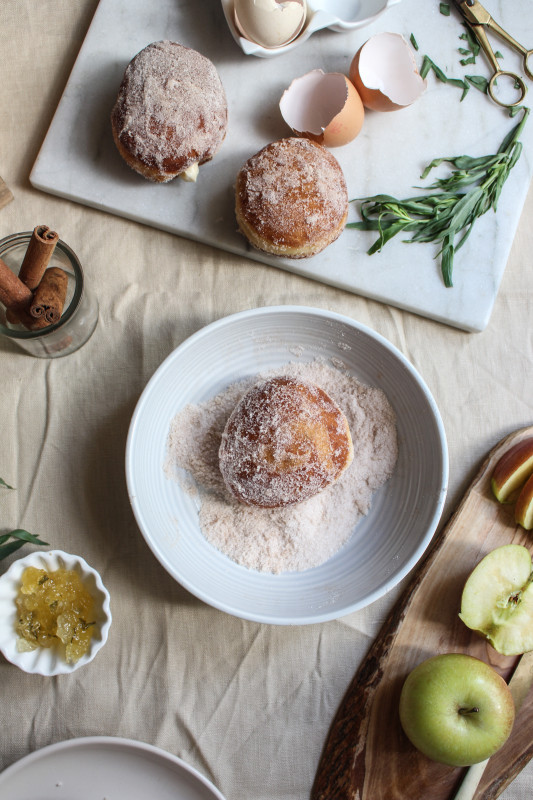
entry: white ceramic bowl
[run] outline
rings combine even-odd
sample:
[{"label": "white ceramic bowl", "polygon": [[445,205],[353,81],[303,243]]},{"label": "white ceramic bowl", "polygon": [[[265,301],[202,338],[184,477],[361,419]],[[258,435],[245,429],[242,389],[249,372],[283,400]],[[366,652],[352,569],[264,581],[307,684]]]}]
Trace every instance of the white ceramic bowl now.
[{"label": "white ceramic bowl", "polygon": [[[110,608],[110,598],[98,572],[87,564],[84,558],[57,550],[47,551],[35,551],[29,555],[13,562],[5,573],[0,576],[0,650],[6,659],[27,673],[33,673],[48,676],[69,673],[90,662],[106,642],[112,619]],[[41,648],[28,652],[17,652],[17,635],[15,631],[16,611],[15,600],[19,589],[22,573],[30,566],[51,571],[63,568],[77,571],[81,578],[85,587],[94,598],[96,611],[95,628],[89,651],[73,664],[67,663],[56,648]]]},{"label": "white ceramic bowl", "polygon": [[[284,306],[255,309],[224,318],[198,331],[167,357],[148,383],[137,404],[129,430],[126,453],[126,474],[129,496],[138,525],[152,551],[169,573],[193,594],[216,608],[243,618],[274,624],[305,624],[334,619],[368,605],[389,591],[415,566],[429,544],[441,514],[447,488],[448,466],[446,438],[438,409],[423,380],[402,354],[383,337],[350,318],[320,309]],[[240,567],[207,542],[200,529],[196,500],[166,475],[163,468],[171,418],[188,403],[203,403],[236,381],[294,361],[314,361],[317,357],[339,360],[360,382],[383,389],[396,412],[399,449],[398,461],[392,478],[375,494],[369,514],[359,522],[347,544],[327,562],[310,570],[272,575]]]},{"label": "white ceramic bowl", "polygon": [[236,24],[235,17],[235,0],[221,0],[224,14],[230,31],[235,41],[241,48],[245,54],[265,58],[270,58],[287,52],[302,44],[314,33],[326,28],[338,32],[344,32],[358,29],[370,24],[392,6],[400,2],[401,0],[330,0],[307,0],[307,13],[305,22],[300,33],[287,44],[273,48],[265,48],[243,37]]}]

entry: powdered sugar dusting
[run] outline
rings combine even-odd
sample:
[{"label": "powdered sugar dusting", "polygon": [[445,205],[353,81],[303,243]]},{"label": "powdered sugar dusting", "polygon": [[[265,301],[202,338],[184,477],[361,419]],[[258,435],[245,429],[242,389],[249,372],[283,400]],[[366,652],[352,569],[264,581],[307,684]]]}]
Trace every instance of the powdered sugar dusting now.
[{"label": "powdered sugar dusting", "polygon": [[277,376],[269,380],[257,383],[241,400],[228,419],[222,438],[219,454],[220,469],[227,487],[240,501],[263,507],[280,507],[301,501],[315,494],[337,479],[343,470],[351,463],[353,452],[347,421],[340,409],[322,389],[313,384],[287,376]]},{"label": "powdered sugar dusting", "polygon": [[196,162],[202,162],[211,158],[218,149],[225,135],[227,120],[227,107],[225,93],[215,66],[209,59],[192,49],[171,41],[163,41],[150,44],[136,55],[127,67],[112,114],[112,119],[117,137],[126,150],[145,165],[163,172],[181,172]]},{"label": "powdered sugar dusting", "polygon": [[237,178],[237,193],[240,211],[246,221],[257,233],[277,246],[295,246],[300,243],[326,236],[340,224],[347,212],[348,198],[345,180],[338,162],[324,147],[308,140],[294,137],[271,143],[249,159],[242,168]]},{"label": "powdered sugar dusting", "polygon": [[[199,519],[201,530],[208,541],[227,556],[244,567],[270,573],[304,570],[321,564],[337,552],[350,537],[359,519],[369,511],[373,494],[392,474],[397,458],[397,444],[395,415],[384,393],[379,389],[363,385],[346,372],[333,368],[320,359],[306,364],[290,364],[232,385],[206,403],[186,406],[171,422],[165,467],[167,476],[179,481],[186,490],[197,493],[200,502]],[[283,374],[318,385],[333,399],[345,414],[353,438],[354,460],[337,481],[312,497],[297,504],[275,509],[253,507],[237,501],[227,490],[219,468],[218,452],[226,422],[241,398],[256,382]]]}]

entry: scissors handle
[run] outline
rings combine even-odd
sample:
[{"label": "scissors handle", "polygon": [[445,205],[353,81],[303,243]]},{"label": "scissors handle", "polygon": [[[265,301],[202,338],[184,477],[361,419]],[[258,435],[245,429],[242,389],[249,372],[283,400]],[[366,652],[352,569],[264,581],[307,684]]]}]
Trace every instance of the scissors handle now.
[{"label": "scissors handle", "polygon": [[[471,27],[494,71],[488,87],[488,92],[491,98],[498,104],[505,107],[512,107],[518,105],[524,98],[527,88],[522,78],[511,71],[501,70],[496,56],[488,40],[486,28],[494,32],[512,48],[522,55],[524,60],[523,64],[525,73],[529,79],[533,80],[533,70],[528,63],[533,51],[525,48],[501,27],[478,0],[455,0],[463,16]],[[494,89],[498,77],[507,77],[514,81],[514,85],[521,94],[514,103],[503,102],[497,98]]]},{"label": "scissors handle", "polygon": [[507,43],[520,54],[524,57],[524,70],[529,79],[533,79],[533,72],[528,63],[530,57],[533,53],[533,49],[528,50],[518,42],[499,25],[495,21],[490,15],[485,25],[496,33]]},{"label": "scissors handle", "polygon": [[[499,63],[494,52],[489,43],[483,24],[471,24],[474,32],[494,71],[488,85],[488,94],[494,102],[501,106],[510,108],[519,105],[524,98],[527,91],[527,87],[524,81],[520,76],[513,72],[500,69]],[[494,88],[499,77],[508,77],[513,81],[519,95],[513,103],[502,101],[498,97]],[[488,22],[484,23],[498,32],[503,31],[490,17]],[[526,51],[519,44],[520,50],[525,54],[526,70],[529,74],[527,67],[527,58],[530,51]],[[507,41],[512,38],[505,34]]]},{"label": "scissors handle", "polygon": [[[488,87],[488,93],[492,100],[499,105],[506,108],[512,108],[520,104],[526,95],[527,87],[525,83],[521,77],[510,71],[499,70],[494,73],[489,82]],[[506,102],[499,99],[495,91],[495,85],[499,77],[509,77],[514,83],[516,89],[520,94],[514,102]]]}]

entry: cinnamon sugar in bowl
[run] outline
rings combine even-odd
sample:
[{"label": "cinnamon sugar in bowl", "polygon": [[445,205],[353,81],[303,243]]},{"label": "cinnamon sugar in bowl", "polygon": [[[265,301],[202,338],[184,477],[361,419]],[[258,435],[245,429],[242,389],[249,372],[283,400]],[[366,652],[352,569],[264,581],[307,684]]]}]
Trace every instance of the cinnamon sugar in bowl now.
[{"label": "cinnamon sugar in bowl", "polygon": [[[392,589],[417,563],[431,541],[441,515],[447,488],[448,464],[446,439],[438,408],[421,376],[398,350],[382,336],[350,318],[321,309],[293,306],[257,308],[221,319],[198,331],[167,357],[146,385],[132,417],[126,447],[126,474],[129,497],[139,528],[156,558],[179,583],[204,602],[239,617],[276,625],[308,624],[334,619],[369,605]],[[320,382],[335,372],[334,390],[357,381],[356,401],[371,415],[379,397],[383,405],[375,420],[378,439],[381,425],[390,426],[384,442],[392,442],[391,413],[394,419],[397,453],[390,452],[373,494],[359,498],[363,512],[346,534],[328,550],[324,540],[335,532],[335,512],[343,508],[325,495],[331,487],[319,495],[326,525],[302,502],[297,512],[299,524],[307,513],[310,531],[301,523],[293,559],[278,554],[292,533],[293,517],[278,517],[275,537],[270,528],[259,530],[255,516],[251,524],[247,509],[232,507],[219,493],[221,477],[213,460],[195,449],[195,439],[203,440],[212,455],[232,404],[258,376],[287,372],[315,375]],[[183,462],[172,447],[174,421],[187,422],[175,438],[185,431],[189,461]],[[350,492],[350,471],[356,462],[358,442],[356,429],[354,462],[344,473],[348,483],[338,489]],[[244,534],[239,550],[231,550],[236,540],[235,520]],[[339,398],[328,392],[346,414],[344,389]],[[229,513],[229,524],[217,525]],[[348,409],[352,425],[357,417]]]}]

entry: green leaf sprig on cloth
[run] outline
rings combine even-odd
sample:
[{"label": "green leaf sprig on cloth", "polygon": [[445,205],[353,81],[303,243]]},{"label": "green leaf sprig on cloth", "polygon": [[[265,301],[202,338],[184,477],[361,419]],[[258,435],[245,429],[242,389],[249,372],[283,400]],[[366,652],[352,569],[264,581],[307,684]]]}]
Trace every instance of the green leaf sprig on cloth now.
[{"label": "green leaf sprig on cloth", "polygon": [[[26,543],[43,546],[47,546],[49,544],[41,540],[35,535],[28,532],[22,529],[17,529],[1,535],[0,536],[0,560],[5,558],[20,548]],[[14,489],[1,478],[0,479],[0,487],[8,489]]]},{"label": "green leaf sprig on cloth", "polygon": [[454,255],[466,241],[476,220],[492,208],[496,213],[498,200],[503,186],[522,151],[522,144],[519,139],[530,110],[524,107],[522,118],[504,139],[495,155],[476,157],[464,156],[435,158],[426,168],[420,178],[425,179],[432,169],[443,163],[451,164],[454,168],[447,177],[438,179],[426,189],[427,194],[400,200],[384,193],[350,202],[360,202],[361,221],[348,223],[346,227],[369,231],[378,231],[378,238],[367,252],[371,255],[381,250],[386,243],[400,232],[411,233],[411,238],[403,240],[408,243],[440,243],[441,269],[445,287],[453,287],[452,278]]},{"label": "green leaf sprig on cloth", "polygon": [[48,543],[41,540],[33,534],[21,529],[16,529],[0,536],[0,560],[5,558],[20,548],[26,543],[37,545],[47,546]]}]

